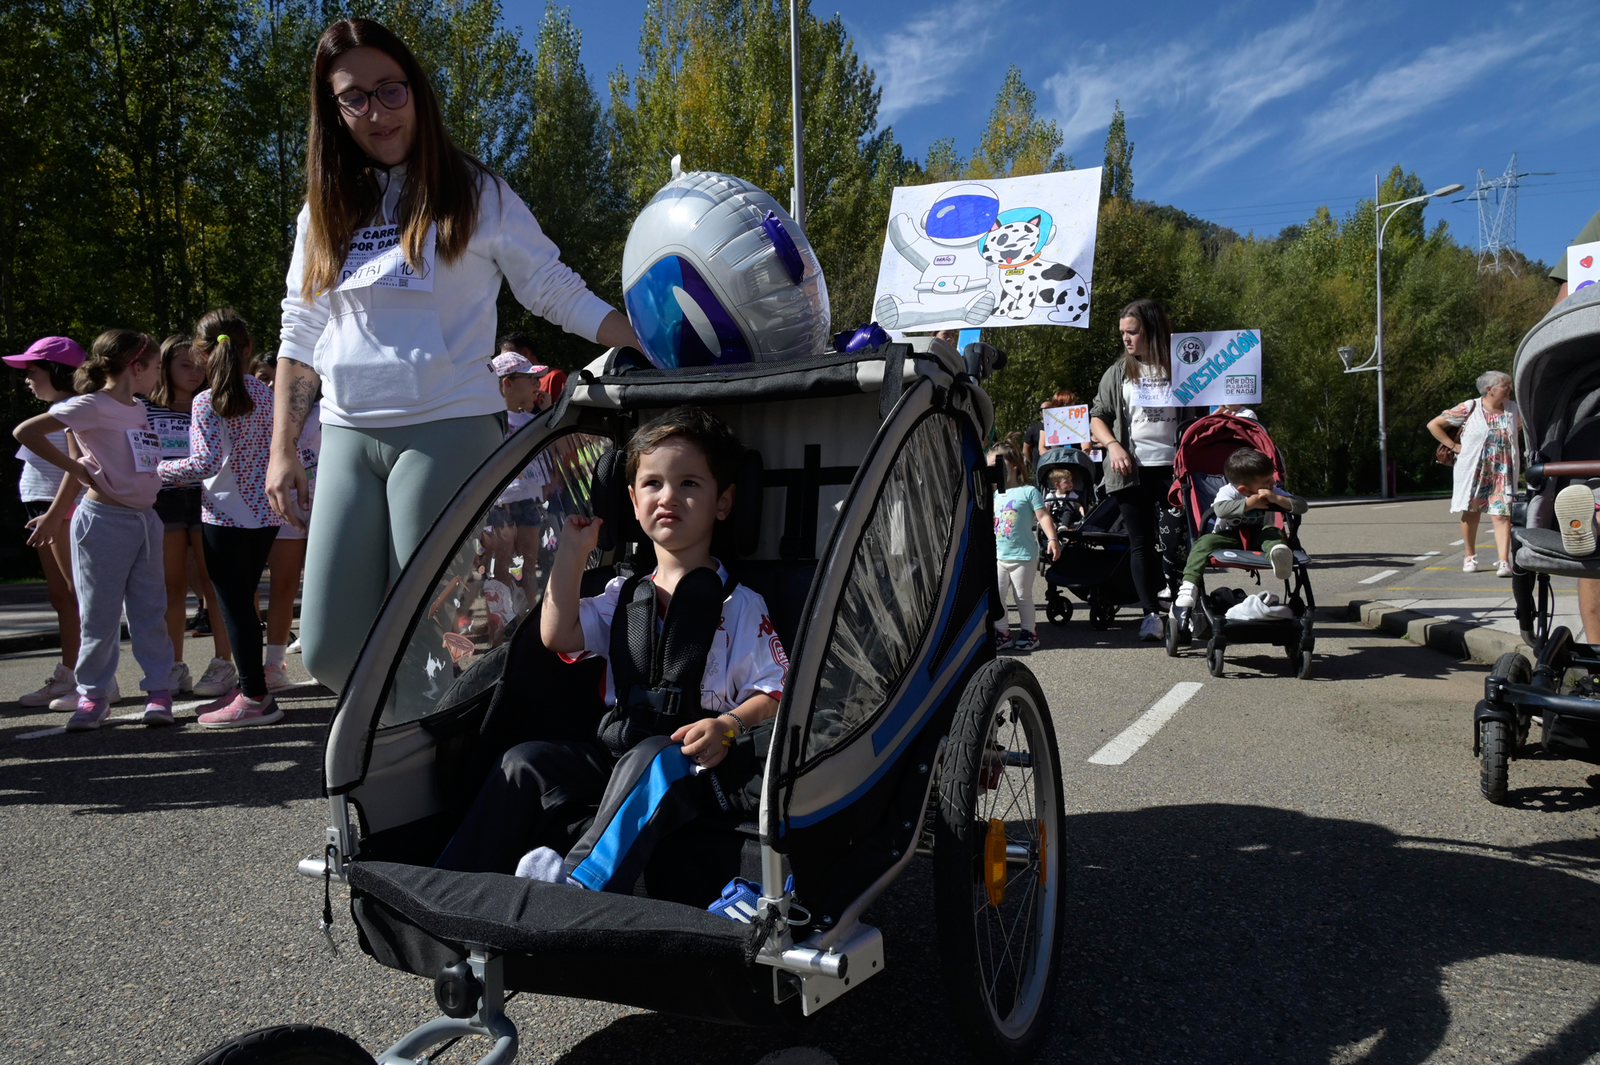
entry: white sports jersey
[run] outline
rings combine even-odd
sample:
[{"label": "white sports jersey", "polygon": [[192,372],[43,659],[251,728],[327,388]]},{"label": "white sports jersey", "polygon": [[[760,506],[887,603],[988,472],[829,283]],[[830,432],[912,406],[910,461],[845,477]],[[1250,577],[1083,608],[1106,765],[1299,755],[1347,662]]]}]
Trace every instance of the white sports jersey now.
[{"label": "white sports jersey", "polygon": [[[718,715],[732,710],[757,693],[765,693],[780,699],[789,663],[761,595],[740,583],[723,604],[721,621],[702,675],[701,707]],[[624,579],[618,576],[609,582],[601,595],[579,601],[579,615],[584,637],[584,650],[581,657],[593,654],[608,658],[613,617]],[[615,705],[617,700],[612,672],[608,662],[606,673],[606,705]],[[726,571],[719,562],[716,573],[725,583],[729,577]]]}]

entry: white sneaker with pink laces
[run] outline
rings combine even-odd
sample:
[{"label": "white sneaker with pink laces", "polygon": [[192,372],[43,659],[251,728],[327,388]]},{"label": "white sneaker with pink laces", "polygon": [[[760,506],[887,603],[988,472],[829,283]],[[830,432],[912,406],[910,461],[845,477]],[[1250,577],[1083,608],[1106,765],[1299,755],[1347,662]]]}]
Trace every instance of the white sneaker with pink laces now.
[{"label": "white sneaker with pink laces", "polygon": [[247,727],[269,724],[281,720],[283,713],[269,693],[259,700],[251,700],[241,692],[237,692],[225,707],[199,715],[198,722],[203,728],[220,729]]},{"label": "white sneaker with pink laces", "polygon": [[294,686],[295,682],[289,678],[286,663],[268,663],[264,665],[264,672],[266,685],[269,692],[274,692]]}]

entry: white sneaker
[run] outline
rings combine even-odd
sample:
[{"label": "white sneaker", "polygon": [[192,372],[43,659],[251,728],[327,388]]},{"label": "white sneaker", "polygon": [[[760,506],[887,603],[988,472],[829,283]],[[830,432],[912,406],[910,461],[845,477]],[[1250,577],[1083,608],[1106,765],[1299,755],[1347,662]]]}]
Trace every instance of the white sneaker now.
[{"label": "white sneaker", "polygon": [[213,698],[228,694],[237,684],[237,671],[233,665],[226,660],[214,657],[192,689],[193,694],[198,697]]},{"label": "white sneaker", "polygon": [[1511,564],[1505,561],[1497,561],[1496,576],[1500,578],[1509,578],[1513,577],[1513,572]]},{"label": "white sneaker", "polygon": [[1164,627],[1163,620],[1159,614],[1151,613],[1144,616],[1140,629],[1140,640],[1148,642],[1161,642],[1164,638]]},{"label": "white sneaker", "polygon": [[1291,578],[1293,571],[1294,558],[1292,549],[1285,543],[1280,542],[1273,545],[1269,552],[1269,559],[1272,565],[1275,580],[1286,582]]},{"label": "white sneaker", "polygon": [[1177,595],[1172,604],[1175,609],[1182,609],[1186,610],[1192,608],[1194,605],[1197,588],[1193,582],[1185,581],[1181,585]]},{"label": "white sneaker", "polygon": [[191,671],[185,662],[174,662],[169,674],[169,682],[167,688],[174,695],[192,691],[194,687]]},{"label": "white sneaker", "polygon": [[1464,557],[1462,564],[1462,571],[1466,573],[1473,573],[1477,572],[1479,568],[1476,555]]},{"label": "white sneaker", "polygon": [[295,682],[290,679],[287,672],[286,663],[269,663],[264,666],[265,680],[268,691],[278,691],[293,686]]},{"label": "white sneaker", "polygon": [[298,634],[286,648],[286,653],[301,653],[301,642]]},{"label": "white sneaker", "polygon": [[1563,549],[1570,557],[1588,557],[1596,552],[1596,506],[1592,491],[1585,484],[1572,484],[1557,493],[1554,504],[1557,526],[1561,532]]},{"label": "white sneaker", "polygon": [[[72,690],[52,700],[49,705],[50,710],[76,713],[79,709],[79,696],[74,686]],[[108,705],[120,701],[121,697],[118,682],[113,678],[106,696],[105,701]]]},{"label": "white sneaker", "polygon": [[23,695],[17,700],[20,705],[30,707],[42,707],[50,705],[56,699],[75,692],[75,677],[73,671],[63,663],[58,663],[53,673],[40,689]]}]

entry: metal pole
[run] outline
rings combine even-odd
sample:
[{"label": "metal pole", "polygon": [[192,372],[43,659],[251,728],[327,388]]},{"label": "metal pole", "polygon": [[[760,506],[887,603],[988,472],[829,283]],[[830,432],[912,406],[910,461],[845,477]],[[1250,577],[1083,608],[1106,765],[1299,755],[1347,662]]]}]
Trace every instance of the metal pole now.
[{"label": "metal pole", "polygon": [[1376,270],[1376,357],[1378,424],[1380,452],[1380,494],[1383,499],[1391,498],[1387,440],[1383,335],[1383,304],[1381,270],[1381,257],[1383,245],[1383,228],[1379,214],[1381,187],[1380,179],[1375,175],[1374,219],[1377,233],[1375,266]]},{"label": "metal pole", "polygon": [[790,0],[791,38],[791,80],[793,139],[793,181],[791,191],[791,215],[803,232],[805,226],[805,196],[803,171],[802,116],[801,93],[800,58],[799,0]]}]

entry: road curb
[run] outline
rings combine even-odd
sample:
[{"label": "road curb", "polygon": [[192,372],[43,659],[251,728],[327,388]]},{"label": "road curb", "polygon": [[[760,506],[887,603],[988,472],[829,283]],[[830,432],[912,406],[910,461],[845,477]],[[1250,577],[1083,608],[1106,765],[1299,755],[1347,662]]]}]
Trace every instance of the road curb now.
[{"label": "road curb", "polygon": [[1450,497],[1448,493],[1442,494],[1422,494],[1397,496],[1386,499],[1381,497],[1338,497],[1308,500],[1308,505],[1313,508],[1357,506],[1364,505],[1379,505],[1420,501],[1443,500],[1447,501]]},{"label": "road curb", "polygon": [[60,647],[60,631],[52,630],[0,636],[0,656]]},{"label": "road curb", "polygon": [[1534,653],[1518,636],[1488,626],[1472,624],[1440,617],[1416,610],[1400,608],[1386,601],[1351,601],[1348,608],[1348,618],[1372,629],[1384,632],[1474,663],[1491,665],[1507,651],[1519,651],[1531,659]]}]

